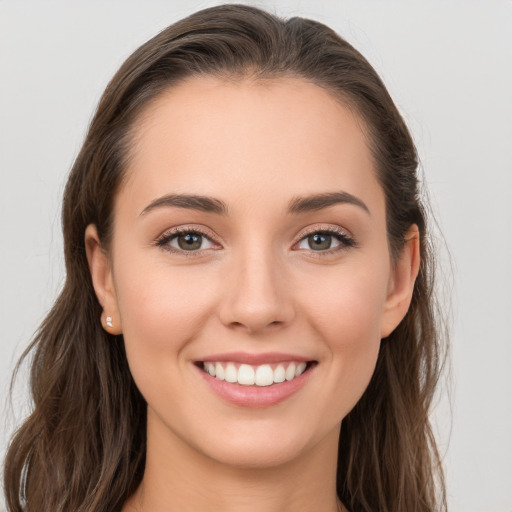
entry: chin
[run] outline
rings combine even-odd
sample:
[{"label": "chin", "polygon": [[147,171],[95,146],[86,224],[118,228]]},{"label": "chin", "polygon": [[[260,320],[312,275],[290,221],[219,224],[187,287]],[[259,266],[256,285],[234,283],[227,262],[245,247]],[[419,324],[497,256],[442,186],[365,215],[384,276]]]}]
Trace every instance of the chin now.
[{"label": "chin", "polygon": [[329,428],[329,422],[327,418],[319,428],[313,428],[307,421],[289,418],[285,421],[272,421],[260,419],[248,418],[247,421],[238,421],[217,429],[210,430],[205,437],[195,437],[199,442],[195,443],[195,448],[209,458],[221,464],[241,469],[265,469],[282,466],[293,462],[312,450],[317,450],[326,441],[329,446],[337,445],[340,423],[333,422],[333,428]]},{"label": "chin", "polygon": [[239,469],[246,469],[250,470],[259,469],[268,469],[274,467],[278,467],[289,463],[300,456],[307,448],[304,444],[289,442],[284,443],[283,440],[269,441],[257,443],[241,439],[234,442],[233,441],[222,443],[219,439],[219,443],[215,448],[206,450],[205,454],[220,464],[233,467]]}]

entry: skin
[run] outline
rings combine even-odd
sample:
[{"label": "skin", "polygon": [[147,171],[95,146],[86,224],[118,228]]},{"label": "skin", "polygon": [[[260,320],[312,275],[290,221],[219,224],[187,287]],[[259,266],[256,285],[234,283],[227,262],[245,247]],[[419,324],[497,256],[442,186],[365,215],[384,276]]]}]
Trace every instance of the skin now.
[{"label": "skin", "polygon": [[[148,442],[146,471],[141,485],[123,511],[210,511],[265,512],[314,510],[325,512],[340,510],[335,490],[337,446],[341,421],[362,396],[374,370],[381,339],[391,333],[408,309],[419,264],[418,230],[412,225],[399,260],[392,261],[386,236],[385,203],[360,119],[320,87],[293,77],[260,82],[202,77],[189,80],[166,91],[149,106],[137,122],[135,139],[126,178],[115,200],[113,241],[109,252],[103,251],[94,225],[87,227],[85,241],[94,287],[104,311],[102,319],[112,316],[111,334],[123,334],[132,375],[148,404]],[[211,354],[234,351],[257,353],[278,351],[301,355],[318,362],[305,386],[284,402],[265,408],[249,408],[228,403],[213,393],[198,374],[194,361]],[[220,199],[229,207],[227,215],[162,205],[140,214],[156,199],[170,193],[206,195]],[[157,245],[154,241],[174,227],[201,229],[211,238],[189,257]],[[286,211],[292,197],[341,191],[354,195],[367,207],[342,202],[320,210],[291,214]],[[308,229],[320,231],[335,227],[355,242],[348,247],[333,237],[330,249],[311,248],[307,237]],[[170,244],[179,251],[176,238]]]}]

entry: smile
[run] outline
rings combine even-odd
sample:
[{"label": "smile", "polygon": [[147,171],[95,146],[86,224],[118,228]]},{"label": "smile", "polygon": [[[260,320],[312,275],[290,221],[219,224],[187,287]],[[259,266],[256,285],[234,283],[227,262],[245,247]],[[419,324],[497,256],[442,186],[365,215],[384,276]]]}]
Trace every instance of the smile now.
[{"label": "smile", "polygon": [[234,362],[202,362],[203,370],[216,379],[230,383],[236,383],[246,386],[269,386],[293,380],[303,374],[307,367],[308,363],[291,361],[275,364],[264,364],[256,366],[247,364],[241,364]]},{"label": "smile", "polygon": [[[319,362],[312,360],[302,360],[291,357],[284,358],[280,355],[268,356],[249,356],[245,355],[238,357],[231,355],[212,357],[207,361],[196,361],[194,365],[201,379],[216,396],[236,406],[257,408],[273,406],[288,399],[294,395],[306,385]],[[232,359],[242,359],[237,361]]]}]

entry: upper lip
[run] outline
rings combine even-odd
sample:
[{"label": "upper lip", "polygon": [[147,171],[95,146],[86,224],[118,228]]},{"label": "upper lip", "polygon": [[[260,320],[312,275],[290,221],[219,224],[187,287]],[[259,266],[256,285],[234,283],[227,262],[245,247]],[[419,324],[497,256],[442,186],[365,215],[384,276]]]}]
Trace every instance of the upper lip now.
[{"label": "upper lip", "polygon": [[257,354],[242,352],[230,352],[228,353],[213,354],[197,360],[196,362],[235,362],[243,364],[256,365],[268,364],[291,361],[302,362],[314,361],[310,358],[288,353],[272,352]]}]

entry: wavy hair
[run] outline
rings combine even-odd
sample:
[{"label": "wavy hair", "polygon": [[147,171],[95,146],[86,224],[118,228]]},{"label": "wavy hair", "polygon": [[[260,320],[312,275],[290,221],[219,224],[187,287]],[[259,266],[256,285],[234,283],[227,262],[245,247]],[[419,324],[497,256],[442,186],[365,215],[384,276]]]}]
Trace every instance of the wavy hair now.
[{"label": "wavy hair", "polygon": [[5,462],[4,487],[9,512],[45,510],[56,512],[117,512],[142,481],[146,446],[146,405],[129,372],[122,336],[110,336],[99,324],[101,309],[93,289],[84,246],[85,226],[95,223],[103,247],[108,249],[112,233],[113,200],[121,185],[138,116],[164,90],[191,77],[206,75],[232,79],[301,78],[322,87],[360,115],[375,162],[376,175],[385,194],[388,238],[392,257],[400,253],[408,227],[416,223],[420,233],[421,264],[409,311],[394,332],[382,341],[375,372],[362,398],[343,421],[339,441],[337,495],[351,512],[431,512],[447,509],[441,463],[429,421],[429,412],[444,359],[444,336],[434,292],[434,257],[426,222],[425,207],[420,197],[417,153],[409,131],[377,73],[358,51],[324,24],[297,16],[286,20],[251,6],[228,4],[201,10],[170,26],[137,49],[119,69],[104,92],[69,177],[64,194],[62,218],[67,278],[59,297],[17,366],[30,356],[33,411],[12,437]]}]

